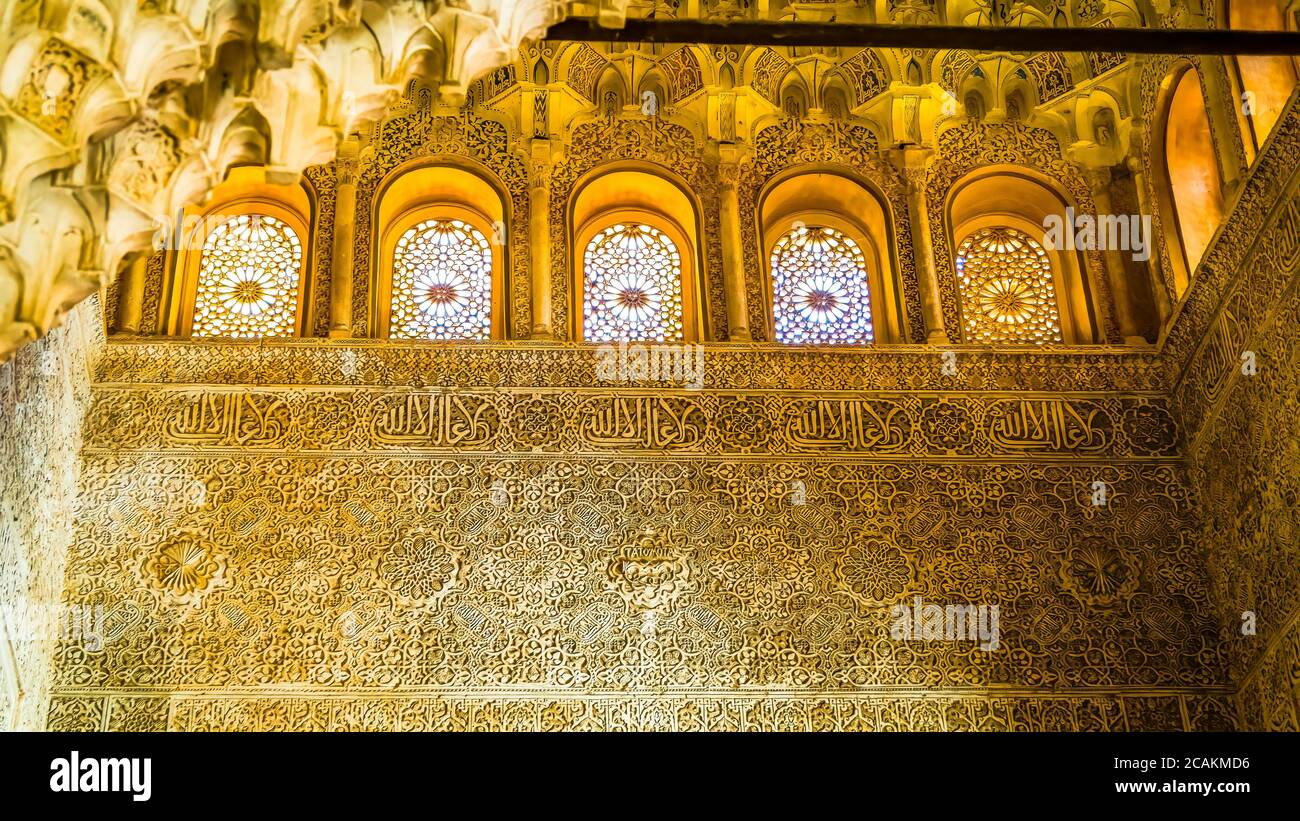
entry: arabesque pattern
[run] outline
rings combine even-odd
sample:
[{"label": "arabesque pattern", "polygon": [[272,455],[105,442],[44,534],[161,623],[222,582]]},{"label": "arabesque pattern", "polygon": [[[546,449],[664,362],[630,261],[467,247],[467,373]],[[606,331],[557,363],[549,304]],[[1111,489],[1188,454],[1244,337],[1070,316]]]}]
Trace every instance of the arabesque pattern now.
[{"label": "arabesque pattern", "polygon": [[300,239],[291,228],[278,219],[265,215],[252,214],[234,217],[217,225],[205,239],[199,268],[192,333],[196,337],[252,338],[293,336],[298,324],[299,285],[302,274],[303,251]]},{"label": "arabesque pattern", "polygon": [[389,336],[401,339],[488,339],[491,331],[492,252],[486,237],[471,225],[459,220],[429,220],[412,227],[398,239],[393,266],[392,300]]},{"label": "arabesque pattern", "polygon": [[[362,69],[332,62],[355,28],[355,5],[319,3],[288,20],[269,8],[256,35],[219,23],[201,32],[169,10],[66,28],[40,4],[15,4],[7,43],[26,37],[6,118],[0,209],[0,301],[0,356],[55,327],[66,306],[111,277],[179,204],[198,200],[233,164],[260,163],[280,183],[306,168],[313,208],[302,328],[318,339],[192,342],[159,338],[173,272],[149,263],[137,336],[116,337],[94,367],[92,408],[74,349],[49,359],[38,342],[0,372],[4,483],[4,567],[41,570],[40,593],[55,595],[65,551],[64,603],[104,606],[108,625],[102,649],[69,640],[2,659],[32,684],[25,702],[0,689],[0,714],[56,729],[876,729],[1139,730],[1297,727],[1296,407],[1300,120],[1292,109],[1246,175],[1225,60],[1197,59],[1233,210],[1187,292],[1151,348],[1128,346],[1104,254],[1079,254],[1103,344],[990,352],[967,346],[945,202],[959,179],[1005,165],[1045,178],[1088,215],[1104,200],[1146,212],[1161,183],[1149,166],[1159,86],[1183,59],[1088,55],[1082,60],[880,50],[793,60],[789,49],[687,48],[650,56],[610,47],[542,42],[517,54],[488,42],[489,61],[450,32],[471,9],[377,3],[366,14],[392,28],[393,45],[364,40]],[[728,323],[745,315],[755,343],[704,345],[702,389],[646,378],[599,385],[594,347],[572,344],[582,300],[565,211],[590,174],[611,163],[673,178],[698,210],[699,310],[705,340],[729,339]],[[385,226],[372,224],[391,174],[427,162],[486,168],[508,219],[501,255],[504,342],[413,345],[378,339],[374,247]],[[883,204],[895,302],[888,347],[812,349],[771,345],[759,202],[775,183],[803,170],[851,176]],[[890,608],[916,601],[999,606],[1000,647],[894,637]],[[652,63],[673,94],[653,117],[595,102]],[[1020,120],[967,118],[960,107],[978,76],[988,81],[987,114],[1023,76],[1038,104]],[[1079,13],[1090,24],[1205,25],[1222,5],[1148,19],[1127,7],[1093,3]],[[207,64],[219,41],[247,60],[248,76],[210,83]],[[1166,288],[1171,230],[1155,215],[1157,297]],[[785,91],[837,103],[800,119],[783,116]],[[897,21],[929,22],[939,8],[904,2],[885,11]],[[1108,140],[1086,127],[1093,104],[1115,100]],[[541,305],[552,308],[554,339],[525,343]],[[138,52],[140,20],[168,29],[163,48]],[[337,223],[352,254],[350,278],[331,260]],[[411,60],[436,31],[450,59]],[[325,339],[343,305],[353,339]],[[550,231],[550,282],[534,250]],[[941,323],[953,349],[926,342]],[[335,209],[354,196],[355,226]],[[1257,616],[1258,635],[1241,632],[1245,612]],[[331,159],[345,142],[360,160]],[[534,23],[559,9],[537,2]],[[442,75],[408,77],[418,63]],[[29,581],[10,571],[5,591]]]}]

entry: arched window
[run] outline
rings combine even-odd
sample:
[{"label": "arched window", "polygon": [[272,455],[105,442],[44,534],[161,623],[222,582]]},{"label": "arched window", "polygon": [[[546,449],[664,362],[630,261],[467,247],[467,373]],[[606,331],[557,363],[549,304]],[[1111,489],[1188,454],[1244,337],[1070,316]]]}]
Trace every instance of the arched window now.
[{"label": "arched window", "polygon": [[396,242],[390,320],[390,337],[408,339],[489,339],[491,334],[492,250],[485,235],[467,222],[454,219],[435,219],[422,222],[408,229]]},{"label": "arched window", "polygon": [[680,341],[684,339],[682,293],[682,259],[677,247],[664,232],[647,224],[620,223],[597,232],[587,245],[584,256],[585,279],[583,328],[586,341],[601,342],[617,340]]},{"label": "arched window", "polygon": [[1042,246],[1025,233],[1008,227],[978,229],[959,245],[956,260],[957,277],[962,300],[965,339],[977,343],[1050,343],[1064,341],[1050,261]]},{"label": "arched window", "polygon": [[699,249],[700,221],[698,205],[687,185],[667,170],[638,163],[619,163],[597,169],[577,183],[569,204],[571,272],[570,331],[574,339],[598,343],[614,341],[692,342],[708,338],[708,326],[700,306],[700,295],[706,292]]},{"label": "arched window", "polygon": [[215,226],[205,239],[200,260],[192,328],[194,337],[256,338],[293,336],[298,323],[298,300],[304,252],[299,237],[287,224],[271,216],[260,214],[243,214],[226,220]]},{"label": "arched window", "polygon": [[775,333],[776,341],[789,344],[863,344],[872,342],[874,338],[868,272],[863,252],[853,239],[831,227],[801,225],[787,232],[776,242],[771,255]]},{"label": "arched window", "polygon": [[786,345],[859,345],[910,341],[904,317],[904,297],[891,237],[895,236],[891,212],[874,189],[847,169],[803,165],[776,176],[758,196],[758,236],[768,269],[765,291],[772,309],[767,338]]},{"label": "arched window", "polygon": [[[1235,107],[1242,121],[1244,142],[1248,157],[1252,162],[1283,112],[1297,81],[1296,60],[1290,56],[1237,55],[1231,61],[1236,67],[1239,102]],[[1288,31],[1288,20],[1278,0],[1233,0],[1228,6],[1228,27],[1235,30]]]},{"label": "arched window", "polygon": [[375,245],[373,270],[375,299],[370,317],[379,335],[402,340],[487,340],[507,337],[509,306],[506,296],[512,234],[505,199],[496,179],[479,167],[415,161],[397,168],[381,183],[374,207]]},{"label": "arched window", "polygon": [[[1107,272],[1074,245],[1078,225],[1088,225],[1080,216],[1092,209],[1069,198],[1054,180],[1022,167],[997,164],[981,167],[960,178],[949,190],[947,208],[953,278],[941,281],[941,288],[952,288],[957,310],[947,331],[949,337],[976,344],[1093,344],[1103,339],[1101,318],[1106,307],[1097,298],[1094,283]],[[1088,213],[1086,219],[1096,226],[1096,218]]]},{"label": "arched window", "polygon": [[163,263],[165,274],[157,305],[158,329],[166,335],[247,339],[295,337],[311,328],[311,277],[313,257],[309,236],[313,207],[311,189],[305,184],[282,185],[267,183],[261,166],[241,166],[232,170],[224,181],[213,188],[205,206],[187,206],[164,238]]},{"label": "arched window", "polygon": [[1167,195],[1162,197],[1162,221],[1167,225],[1176,225],[1181,253],[1173,253],[1175,296],[1180,297],[1186,292],[1193,275],[1222,220],[1224,208],[1221,177],[1199,76],[1195,69],[1187,68],[1173,80],[1167,96],[1163,139],[1158,144],[1168,184]]}]

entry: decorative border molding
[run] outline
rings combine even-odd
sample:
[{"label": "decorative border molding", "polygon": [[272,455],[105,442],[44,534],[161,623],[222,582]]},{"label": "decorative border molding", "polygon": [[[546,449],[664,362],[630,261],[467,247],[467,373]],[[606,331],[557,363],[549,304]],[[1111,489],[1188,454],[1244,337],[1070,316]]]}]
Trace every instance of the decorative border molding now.
[{"label": "decorative border molding", "polygon": [[1236,729],[1231,694],[1214,691],[1155,690],[1135,693],[1030,694],[980,690],[927,690],[905,693],[884,689],[850,692],[759,691],[752,694],[666,691],[577,695],[568,690],[509,694],[402,692],[383,694],[282,692],[228,694],[178,693],[163,698],[145,691],[109,695],[61,690],[51,707],[50,729],[58,731],[100,730],[163,731],[239,730],[244,731],[353,731],[376,730],[456,731],[643,730],[684,731],[879,731],[892,730],[1049,732],[1054,731],[1207,731]]},{"label": "decorative border molding", "polygon": [[[255,342],[229,342],[113,337],[97,368],[97,384],[208,384],[490,387],[591,387],[596,385],[600,346],[520,341],[499,343],[391,343],[381,340],[270,340]],[[961,393],[970,391],[1131,392],[1163,394],[1176,374],[1161,356],[1117,347],[996,348],[972,346],[885,346],[849,349],[800,348],[771,344],[703,344],[704,385],[711,390],[923,390]],[[955,352],[957,373],[947,377],[943,372],[943,350]]]},{"label": "decorative border molding", "polygon": [[1022,460],[1178,460],[1180,431],[1161,398],[1106,395],[1068,397],[1007,392],[976,395],[878,392],[806,395],[633,389],[610,390],[524,389],[433,391],[402,389],[124,389],[100,387],[88,424],[88,449],[109,453],[234,449],[258,452],[509,454],[676,454],[696,456],[892,460],[932,459],[949,462],[971,459]]}]

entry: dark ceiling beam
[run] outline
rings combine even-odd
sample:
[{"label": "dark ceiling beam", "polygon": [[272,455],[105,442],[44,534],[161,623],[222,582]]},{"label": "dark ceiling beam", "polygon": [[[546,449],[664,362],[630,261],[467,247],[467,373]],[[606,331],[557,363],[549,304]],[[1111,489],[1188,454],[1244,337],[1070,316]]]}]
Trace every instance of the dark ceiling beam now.
[{"label": "dark ceiling beam", "polygon": [[551,26],[545,39],[553,41],[637,42],[768,46],[918,48],[924,49],[1021,52],[1104,52],[1207,55],[1300,55],[1300,34],[1288,32],[1077,27],[1056,28],[1034,27],[985,27],[859,23],[826,23],[787,21],[723,21],[688,19],[628,19],[623,29],[602,28],[593,18],[572,18]]}]

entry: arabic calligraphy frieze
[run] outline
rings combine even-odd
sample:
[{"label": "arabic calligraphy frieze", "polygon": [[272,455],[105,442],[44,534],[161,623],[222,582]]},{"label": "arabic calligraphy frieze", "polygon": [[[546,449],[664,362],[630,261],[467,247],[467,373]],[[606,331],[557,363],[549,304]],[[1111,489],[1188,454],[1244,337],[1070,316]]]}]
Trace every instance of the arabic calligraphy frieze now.
[{"label": "arabic calligraphy frieze", "polygon": [[377,407],[371,421],[371,429],[375,443],[382,446],[437,447],[460,449],[476,449],[490,447],[499,429],[499,414],[490,397],[479,395],[436,393],[411,393]]},{"label": "arabic calligraphy frieze", "polygon": [[578,415],[580,441],[595,449],[646,451],[696,451],[701,449],[708,433],[708,421],[699,401],[684,398],[612,396],[590,399],[580,405]]},{"label": "arabic calligraphy frieze", "polygon": [[97,394],[90,447],[114,450],[202,449],[221,448],[288,451],[692,454],[726,456],[832,455],[871,458],[1039,458],[1057,455],[1073,458],[1175,458],[1180,451],[1180,430],[1162,398],[1142,396],[1060,397],[965,394],[858,394],[816,397],[771,393],[507,391],[313,390],[169,391],[105,388]]},{"label": "arabic calligraphy frieze", "polygon": [[170,442],[181,445],[247,447],[271,446],[282,441],[289,425],[289,410],[282,398],[274,394],[225,391],[193,395],[167,422],[165,434]]},{"label": "arabic calligraphy frieze", "polygon": [[1110,419],[1104,410],[1092,403],[1045,399],[1041,400],[998,400],[990,406],[988,416],[988,433],[995,447],[1006,451],[1091,453],[1103,451],[1110,445]]}]

